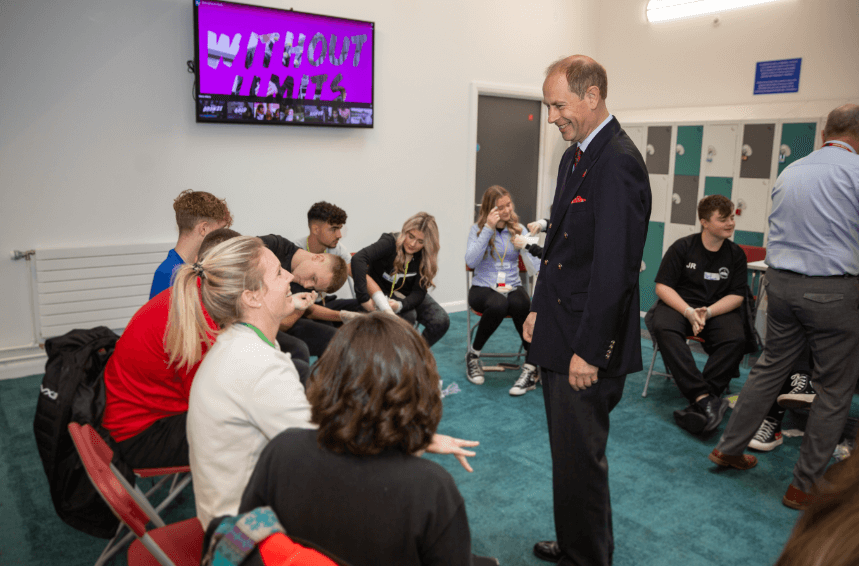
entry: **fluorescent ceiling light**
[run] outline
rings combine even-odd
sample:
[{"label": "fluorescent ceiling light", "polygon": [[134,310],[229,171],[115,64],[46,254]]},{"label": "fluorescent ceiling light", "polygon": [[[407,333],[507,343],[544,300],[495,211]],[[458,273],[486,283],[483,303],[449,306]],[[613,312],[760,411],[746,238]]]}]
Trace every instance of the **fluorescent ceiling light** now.
[{"label": "fluorescent ceiling light", "polygon": [[647,17],[649,22],[658,22],[672,20],[724,11],[754,5],[777,1],[778,0],[649,0],[647,7]]}]

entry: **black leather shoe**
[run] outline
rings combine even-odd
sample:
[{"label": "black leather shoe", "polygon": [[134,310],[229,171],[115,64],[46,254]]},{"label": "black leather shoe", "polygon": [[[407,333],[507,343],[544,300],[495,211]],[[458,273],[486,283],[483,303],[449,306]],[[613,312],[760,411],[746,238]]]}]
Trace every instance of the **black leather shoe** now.
[{"label": "black leather shoe", "polygon": [[708,418],[702,407],[697,403],[694,402],[682,410],[677,410],[673,412],[676,423],[679,427],[693,434],[699,434],[704,430],[708,423]]},{"label": "black leather shoe", "polygon": [[710,395],[699,402],[708,420],[702,432],[709,432],[717,428],[723,419],[729,405],[729,401],[713,395]]},{"label": "black leather shoe", "polygon": [[534,545],[533,551],[535,556],[540,559],[546,561],[556,563],[561,559],[561,552],[557,542],[555,541],[540,541]]}]

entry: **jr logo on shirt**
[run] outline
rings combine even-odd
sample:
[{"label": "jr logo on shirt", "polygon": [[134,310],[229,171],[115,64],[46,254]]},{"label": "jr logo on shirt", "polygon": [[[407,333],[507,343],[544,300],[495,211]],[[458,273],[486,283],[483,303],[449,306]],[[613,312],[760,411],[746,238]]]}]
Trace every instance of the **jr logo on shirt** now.
[{"label": "jr logo on shirt", "polygon": [[696,269],[696,263],[691,262],[686,265],[687,270],[688,269]]}]

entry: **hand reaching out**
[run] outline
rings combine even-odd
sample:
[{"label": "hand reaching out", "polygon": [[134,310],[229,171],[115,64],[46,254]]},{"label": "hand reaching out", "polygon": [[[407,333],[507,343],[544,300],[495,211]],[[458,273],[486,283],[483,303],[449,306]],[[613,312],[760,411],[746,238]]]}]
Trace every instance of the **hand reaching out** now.
[{"label": "hand reaching out", "polygon": [[425,451],[437,454],[451,454],[455,456],[465,470],[469,472],[473,472],[472,468],[467,461],[467,457],[474,457],[477,453],[464,449],[467,447],[475,447],[479,445],[479,441],[472,441],[454,438],[446,435],[434,434],[431,442]]}]

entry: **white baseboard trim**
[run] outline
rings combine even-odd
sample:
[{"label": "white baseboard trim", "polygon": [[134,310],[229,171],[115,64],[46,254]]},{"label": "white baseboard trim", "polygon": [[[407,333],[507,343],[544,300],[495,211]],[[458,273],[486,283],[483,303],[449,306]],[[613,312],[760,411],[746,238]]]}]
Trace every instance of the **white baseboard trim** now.
[{"label": "white baseboard trim", "polygon": [[462,312],[466,310],[466,301],[464,300],[449,302],[439,304],[445,309],[445,311],[448,313]]},{"label": "white baseboard trim", "polygon": [[13,379],[38,374],[44,373],[47,356],[44,350],[37,347],[30,350],[32,351],[23,351],[7,352],[5,357],[0,357],[0,380]]}]

